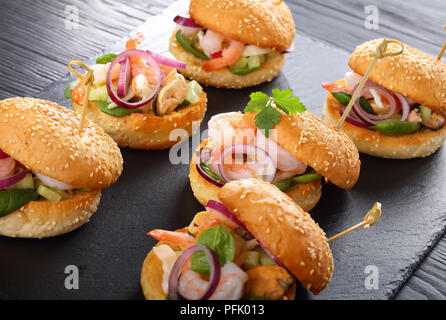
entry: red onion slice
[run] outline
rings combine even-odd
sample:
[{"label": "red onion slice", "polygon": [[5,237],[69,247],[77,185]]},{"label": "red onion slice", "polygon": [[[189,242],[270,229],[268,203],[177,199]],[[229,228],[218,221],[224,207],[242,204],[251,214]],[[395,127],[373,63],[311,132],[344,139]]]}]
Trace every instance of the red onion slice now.
[{"label": "red onion slice", "polygon": [[35,172],[33,172],[38,179],[46,186],[50,187],[51,188],[55,188],[59,190],[68,190],[79,189],[75,186],[72,186],[59,181],[39,173]]},{"label": "red onion slice", "polygon": [[[354,105],[354,109],[356,113],[362,120],[371,124],[376,125],[378,121],[387,119],[391,117],[395,113],[396,109],[396,102],[395,98],[388,90],[377,84],[371,81],[367,81],[361,92],[360,91],[359,97],[364,95],[366,93],[372,88],[376,90],[379,94],[383,96],[388,100],[390,104],[390,108],[389,112],[383,115],[375,115],[367,113],[360,105],[359,98],[355,101]],[[359,84],[353,88],[352,93],[352,97],[359,86]]]},{"label": "red onion slice", "polygon": [[199,300],[208,300],[212,295],[215,291],[219,283],[221,274],[221,270],[217,256],[208,248],[205,245],[197,244],[185,250],[178,258],[172,268],[171,272],[169,276],[168,285],[168,291],[169,297],[173,300],[179,300],[178,293],[179,279],[183,266],[193,254],[200,251],[204,251],[209,263],[210,267],[210,279],[207,287],[203,295]]},{"label": "red onion slice", "polygon": [[291,52],[295,51],[295,41],[293,41],[289,48],[288,48],[284,51],[280,53],[284,54],[291,53]]},{"label": "red onion slice", "polygon": [[[163,74],[161,69],[159,65],[150,54],[144,51],[140,50],[126,50],[115,58],[111,64],[109,71],[107,75],[107,90],[110,97],[113,102],[119,106],[128,109],[136,109],[141,107],[152,101],[155,98],[159,91],[163,80]],[[112,71],[114,67],[117,63],[122,63],[126,59],[131,57],[138,57],[143,59],[155,72],[157,77],[155,87],[151,95],[144,100],[132,103],[125,101],[118,96],[114,90],[112,80]]]},{"label": "red onion slice", "polygon": [[10,157],[0,149],[0,160],[3,159],[8,158],[6,157]]},{"label": "red onion slice", "polygon": [[[359,119],[354,118],[352,115],[356,115],[354,112],[354,110],[351,110],[350,114],[347,116],[346,121],[356,126],[365,128],[369,127],[369,125],[363,121]],[[340,115],[342,116],[345,111],[346,107],[344,106],[342,106],[340,110]]]},{"label": "red onion slice", "polygon": [[[276,172],[276,168],[273,160],[264,150],[252,145],[244,144],[234,144],[227,147],[221,152],[218,166],[221,176],[225,182],[239,179],[230,179],[225,171],[224,164],[234,164],[234,160],[232,156],[234,154],[239,157],[246,155],[248,161],[248,165],[257,163],[262,164],[265,166],[264,172],[259,172],[263,176],[262,180],[271,183],[274,179]],[[231,155],[229,163],[225,160],[228,155]],[[255,174],[258,174],[257,170]]]},{"label": "red onion slice", "polygon": [[225,184],[220,181],[217,180],[209,175],[203,170],[201,166],[201,162],[208,160],[203,158],[202,151],[204,149],[202,149],[197,152],[196,168],[198,172],[204,179],[213,184],[219,187],[221,187]]},{"label": "red onion slice", "polygon": [[410,106],[408,100],[402,95],[398,93],[394,92],[394,95],[397,97],[401,104],[402,108],[402,114],[401,121],[406,121],[410,113]]},{"label": "red onion slice", "polygon": [[2,189],[6,189],[14,185],[19,182],[23,179],[25,178],[26,174],[24,169],[20,167],[19,170],[14,176],[2,179],[0,179],[0,190]]},{"label": "red onion slice", "polygon": [[[232,213],[222,204],[216,201],[212,200],[211,200],[206,204],[206,209],[209,210],[209,209],[217,212],[221,214],[236,224],[248,234],[253,238],[254,238],[252,235],[243,223]],[[260,247],[273,259],[275,263],[286,270],[291,274],[292,274],[285,265],[268,250],[258,239],[256,239]]]},{"label": "red onion slice", "polygon": [[202,28],[202,26],[196,23],[193,19],[187,17],[183,17],[178,15],[174,18],[174,22],[179,25],[186,27],[197,28]]},{"label": "red onion slice", "polygon": [[160,64],[172,67],[176,69],[180,69],[182,70],[186,69],[186,64],[182,62],[168,58],[153,52],[149,50],[147,50],[147,54],[148,52],[154,59],[156,61]]},{"label": "red onion slice", "polygon": [[117,92],[118,96],[122,98],[127,96],[130,83],[131,72],[130,59],[128,56],[121,64],[122,65],[119,79]]}]

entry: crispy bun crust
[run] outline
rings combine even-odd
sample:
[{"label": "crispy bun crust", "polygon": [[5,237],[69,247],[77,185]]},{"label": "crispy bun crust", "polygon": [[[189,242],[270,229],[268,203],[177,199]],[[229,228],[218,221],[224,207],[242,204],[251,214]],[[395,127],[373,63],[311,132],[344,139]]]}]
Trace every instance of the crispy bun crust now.
[{"label": "crispy bun crust", "polygon": [[[410,135],[392,136],[385,135],[377,131],[364,128],[353,125],[347,122],[344,122],[342,129],[353,141],[360,152],[374,156],[383,158],[400,159],[406,159],[420,157],[425,157],[431,154],[440,148],[443,144],[446,138],[446,126],[438,130],[432,130],[424,128]],[[326,100],[323,111],[323,119],[328,122],[334,125],[339,121],[341,104],[330,94],[328,94]]]},{"label": "crispy bun crust", "polygon": [[[177,129],[183,129],[187,131],[190,137],[198,128],[198,126],[193,128],[193,123],[197,121],[201,123],[207,109],[207,94],[203,91],[200,96],[201,100],[196,104],[185,107],[168,115],[160,117],[152,113],[133,113],[125,117],[115,117],[100,111],[95,102],[89,102],[87,113],[87,117],[94,122],[113,138],[120,147],[127,147],[135,149],[157,150],[170,148],[181,139],[176,134],[173,141],[169,140],[171,132]],[[81,113],[82,107],[72,101],[73,108],[76,112]]]},{"label": "crispy bun crust", "polygon": [[31,201],[21,208],[5,216],[0,218],[0,235],[11,237],[28,238],[45,238],[58,236],[73,231],[89,221],[91,216],[96,212],[100,200],[101,194],[101,190],[95,190],[88,192],[76,192],[69,198],[60,202],[42,201]]},{"label": "crispy bun crust", "polygon": [[[387,57],[379,60],[370,75],[369,80],[377,83],[392,91],[399,93],[413,100],[434,110],[444,112],[446,105],[446,63],[431,56],[415,48],[405,45],[404,52],[400,55],[393,57]],[[381,43],[383,39],[378,39],[363,43],[354,50],[349,60],[349,65],[357,74],[364,75],[371,63],[373,58],[369,55],[375,53],[377,46]],[[392,43],[388,47],[388,51],[398,51],[400,46]]]},{"label": "crispy bun crust", "polygon": [[331,251],[324,232],[314,221],[311,216],[294,203],[291,198],[281,191],[275,186],[257,179],[248,179],[229,182],[218,193],[220,200],[228,210],[234,213],[253,235],[260,242],[292,272],[300,282],[315,294],[326,288],[331,278],[333,270],[333,260]]},{"label": "crispy bun crust", "polygon": [[[314,208],[319,201],[322,194],[322,187],[321,180],[309,183],[297,183],[285,191],[296,203],[306,211],[309,211]],[[200,175],[196,168],[196,155],[194,152],[190,166],[190,173],[189,175],[191,187],[195,197],[204,207],[209,200],[219,201],[217,194],[221,188],[209,182]],[[198,150],[207,145],[208,140],[204,140],[197,150]]]},{"label": "crispy bun crust", "polygon": [[13,98],[0,101],[0,149],[33,171],[43,174],[69,185],[81,188],[102,189],[107,188],[117,180],[123,170],[123,160],[119,149],[115,142],[100,128],[90,121],[86,121],[82,137],[78,133],[79,117],[75,112],[51,102],[30,98]]},{"label": "crispy bun crust", "polygon": [[285,50],[290,46],[294,39],[295,35],[295,26],[292,15],[290,10],[284,1],[276,0],[191,0],[190,5],[190,16],[199,24],[206,28],[222,34],[231,39],[265,48],[270,48],[280,52]]},{"label": "crispy bun crust", "polygon": [[[360,170],[360,163],[358,151],[354,144],[346,134],[308,111],[291,115],[282,114],[278,124],[273,128],[277,130],[271,134],[271,138],[275,140],[278,144],[289,151],[293,156],[314,169],[328,180],[338,186],[344,189],[351,189],[355,184],[359,176]],[[252,127],[254,127],[254,121],[255,113],[244,113],[245,119],[252,122]]]},{"label": "crispy bun crust", "polygon": [[203,60],[197,58],[190,53],[184,50],[178,43],[174,33],[170,40],[170,51],[177,59],[186,63],[186,70],[177,70],[188,78],[193,79],[203,84],[216,87],[233,88],[241,88],[253,86],[260,84],[264,82],[268,82],[275,78],[279,74],[283,67],[286,59],[284,54],[277,54],[272,57],[268,56],[261,68],[246,75],[237,75],[233,74],[226,68],[208,72],[202,69]]}]

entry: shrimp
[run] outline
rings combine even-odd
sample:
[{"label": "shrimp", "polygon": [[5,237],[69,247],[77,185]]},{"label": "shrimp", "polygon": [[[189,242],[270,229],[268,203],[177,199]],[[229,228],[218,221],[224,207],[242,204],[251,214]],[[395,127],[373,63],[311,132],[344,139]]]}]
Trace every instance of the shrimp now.
[{"label": "shrimp", "polygon": [[0,178],[7,178],[13,175],[15,171],[15,168],[16,164],[15,160],[10,157],[6,157],[8,158],[1,159],[0,162]]},{"label": "shrimp", "polygon": [[222,53],[222,57],[210,60],[203,63],[202,68],[205,71],[211,71],[225,68],[234,64],[242,57],[243,52],[246,46],[242,43],[234,40],[230,40],[228,48],[224,49]]},{"label": "shrimp", "polygon": [[280,299],[285,296],[290,287],[293,283],[293,278],[286,270],[279,266],[273,265],[275,266],[261,266],[248,270],[249,279],[245,288],[245,298],[257,297],[261,297],[272,300]]},{"label": "shrimp", "polygon": [[291,153],[281,146],[275,141],[270,138],[266,138],[264,134],[259,130],[258,130],[256,138],[256,145],[261,149],[265,150],[273,160],[276,168],[282,171],[295,175],[304,173],[307,169],[307,165],[301,161],[295,158]]},{"label": "shrimp", "polygon": [[[130,62],[132,74],[132,77],[135,78],[139,75],[143,75],[146,77],[150,84],[156,84],[157,80],[156,75],[150,66],[148,66],[144,60],[138,57],[130,57]],[[140,50],[140,45],[145,39],[142,33],[138,33],[135,37],[128,40],[126,44],[126,50]],[[174,70],[174,68],[160,64],[160,67],[163,73],[163,79],[166,80],[168,74]]]},{"label": "shrimp", "polygon": [[[227,262],[221,269],[221,275],[219,283],[214,293],[210,298],[210,300],[238,300],[243,296],[244,286],[248,279],[248,275],[233,262]],[[189,300],[196,300],[201,297],[208,286],[208,281],[204,280],[199,273],[194,272],[190,268],[190,264],[187,264],[179,280],[179,293],[185,298]]]},{"label": "shrimp", "polygon": [[200,39],[200,45],[206,55],[210,57],[214,54],[218,52],[222,51],[223,47],[224,36],[218,33],[214,32],[210,30],[207,30],[205,35]]},{"label": "shrimp", "polygon": [[182,249],[184,250],[194,245],[196,241],[196,239],[190,235],[186,233],[180,232],[167,231],[165,230],[157,229],[148,233],[148,236],[149,235],[156,239],[160,241],[167,242],[178,245]]},{"label": "shrimp", "polygon": [[82,105],[84,100],[85,94],[85,87],[80,80],[79,82],[75,88],[73,90],[71,94],[71,99],[72,97],[73,102],[79,105]]}]

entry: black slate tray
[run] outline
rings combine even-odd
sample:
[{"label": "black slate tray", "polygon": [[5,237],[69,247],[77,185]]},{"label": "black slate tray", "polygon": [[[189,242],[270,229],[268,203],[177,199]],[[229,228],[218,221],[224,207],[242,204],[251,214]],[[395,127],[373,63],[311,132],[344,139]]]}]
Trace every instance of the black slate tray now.
[{"label": "black slate tray", "polygon": [[[0,298],[67,299],[143,299],[139,283],[139,275],[143,260],[155,242],[145,234],[156,227],[172,230],[188,225],[194,214],[203,209],[193,197],[189,184],[187,165],[172,165],[169,161],[169,151],[142,151],[122,149],[125,162],[123,174],[116,184],[104,192],[100,207],[90,223],[75,232],[57,238],[41,240],[12,239],[0,237]],[[329,287],[317,297],[299,287],[297,299],[384,299],[392,297],[429,248],[444,231],[446,222],[445,188],[442,183],[445,178],[446,154],[441,150],[428,158],[402,161],[379,159],[361,155],[362,167],[359,182],[353,190],[345,191],[330,184],[324,186],[322,199],[311,214],[329,236],[361,221],[366,212],[376,200],[383,203],[383,218],[368,231],[358,231],[333,242],[331,246],[335,261],[335,270]],[[248,89],[232,90],[205,88],[209,99],[208,112],[200,130],[207,129],[207,122],[213,114],[244,109],[251,91],[261,90],[269,93],[275,87],[293,89],[311,111],[320,116],[326,92],[320,88],[320,83],[341,78],[346,70],[349,53],[311,40],[298,34],[296,38],[297,49],[290,55],[283,73],[271,83]],[[70,78],[54,83],[38,96],[69,106],[63,96],[63,91]],[[67,265],[77,265],[80,270],[80,290],[67,290],[64,285],[65,277],[64,270]],[[379,289],[367,290],[364,285],[365,267],[374,264],[379,270]],[[169,30],[152,28],[147,48],[157,49],[164,43],[163,38],[169,37]],[[168,21],[168,17],[154,17],[144,27]],[[114,47],[116,51],[123,47],[121,42]]]}]

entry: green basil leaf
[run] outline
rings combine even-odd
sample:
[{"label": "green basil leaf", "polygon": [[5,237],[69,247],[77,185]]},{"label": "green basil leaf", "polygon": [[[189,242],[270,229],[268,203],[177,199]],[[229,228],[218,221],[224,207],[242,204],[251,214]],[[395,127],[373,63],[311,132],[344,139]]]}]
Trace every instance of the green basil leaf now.
[{"label": "green basil leaf", "polygon": [[64,97],[67,99],[71,99],[71,94],[74,89],[78,84],[78,81],[74,81],[67,85],[67,86],[64,92]]},{"label": "green basil leaf", "polygon": [[351,94],[342,91],[338,91],[336,92],[331,92],[331,93],[335,99],[337,99],[342,105],[347,106],[349,103],[351,99]]},{"label": "green basil leaf", "polygon": [[288,179],[281,181],[275,184],[275,186],[279,188],[282,191],[284,191],[290,187],[292,182],[292,179]]},{"label": "green basil leaf", "polygon": [[117,117],[122,117],[127,116],[134,112],[138,112],[129,109],[121,108],[123,107],[118,107],[111,109],[107,108],[110,103],[105,101],[94,101],[98,107],[100,111],[101,111],[107,114]]},{"label": "green basil leaf", "polygon": [[108,53],[103,55],[98,58],[97,59],[96,64],[106,64],[111,62],[116,58],[117,54],[113,53]]},{"label": "green basil leaf", "polygon": [[364,96],[361,96],[359,100],[359,103],[362,109],[365,111],[370,114],[376,115],[376,114],[372,106]]},{"label": "green basil leaf", "polygon": [[5,190],[0,190],[0,217],[6,216],[8,214],[20,208],[29,202],[37,200],[39,196],[38,195],[35,190],[31,189],[9,189]]},{"label": "green basil leaf", "polygon": [[298,176],[292,178],[293,182],[306,183],[312,182],[322,179],[322,175],[317,173],[307,173],[309,174],[305,174]]},{"label": "green basil leaf", "polygon": [[[221,266],[222,266],[228,261],[233,261],[235,254],[235,245],[234,240],[231,233],[224,231],[220,225],[216,227],[207,229],[201,233],[196,242],[197,244],[201,244],[205,246],[211,250],[215,253],[218,259]],[[191,260],[191,269],[196,272],[203,274],[210,274],[210,269],[209,264],[204,252],[200,251],[192,255]]]},{"label": "green basil leaf", "polygon": [[410,134],[415,132],[420,129],[420,124],[418,123],[414,123],[405,121],[397,120],[388,120],[386,121],[380,122],[380,123],[374,126],[369,127],[370,129],[374,129],[386,135],[399,135]]}]

